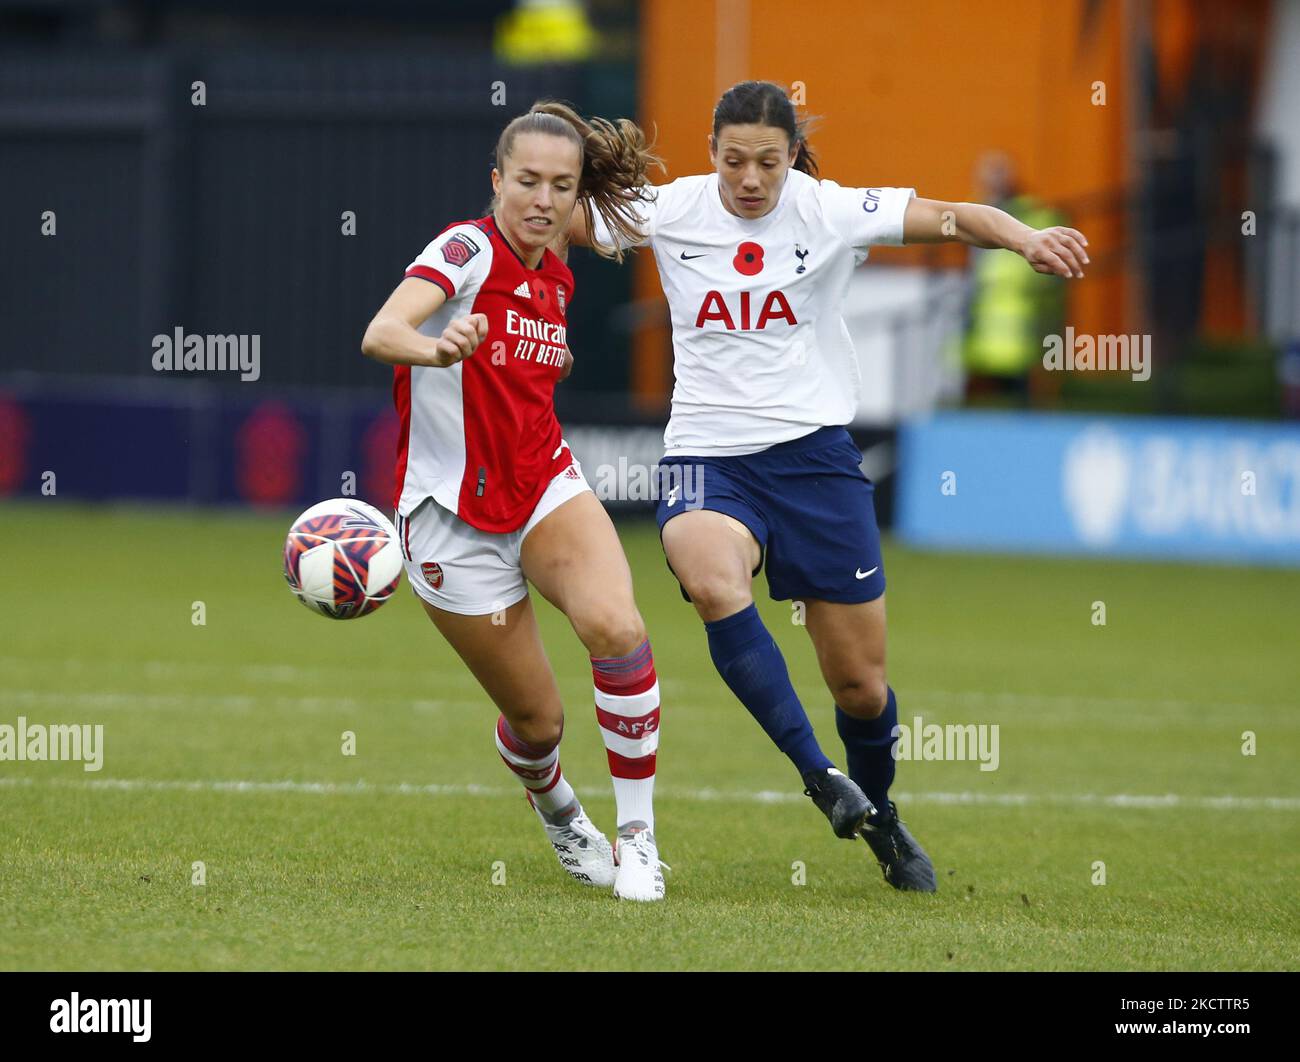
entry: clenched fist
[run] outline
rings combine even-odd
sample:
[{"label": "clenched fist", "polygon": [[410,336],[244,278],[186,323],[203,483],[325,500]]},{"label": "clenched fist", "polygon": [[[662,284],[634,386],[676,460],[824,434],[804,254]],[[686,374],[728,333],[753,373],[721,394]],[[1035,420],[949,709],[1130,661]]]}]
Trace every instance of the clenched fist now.
[{"label": "clenched fist", "polygon": [[430,364],[440,367],[447,367],[455,364],[470,356],[486,336],[488,331],[488,320],[486,314],[475,313],[453,319],[446,327],[436,343],[434,355]]}]

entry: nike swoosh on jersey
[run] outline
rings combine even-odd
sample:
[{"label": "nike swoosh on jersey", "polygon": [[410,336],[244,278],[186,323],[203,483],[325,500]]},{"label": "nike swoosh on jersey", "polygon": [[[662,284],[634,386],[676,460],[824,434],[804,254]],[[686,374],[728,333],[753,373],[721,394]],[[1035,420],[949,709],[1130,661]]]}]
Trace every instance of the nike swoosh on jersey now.
[{"label": "nike swoosh on jersey", "polygon": [[680,256],[681,261],[687,261],[706,256],[708,252],[692,255],[688,255],[683,251]]},{"label": "nike swoosh on jersey", "polygon": [[860,580],[868,577],[878,570],[879,566],[877,566],[864,573],[859,569],[855,571],[856,578]]}]

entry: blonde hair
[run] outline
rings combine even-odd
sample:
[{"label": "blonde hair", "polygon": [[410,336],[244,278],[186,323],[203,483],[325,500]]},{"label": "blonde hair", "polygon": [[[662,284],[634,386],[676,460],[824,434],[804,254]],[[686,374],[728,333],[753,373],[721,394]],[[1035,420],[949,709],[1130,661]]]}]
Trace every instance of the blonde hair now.
[{"label": "blonde hair", "polygon": [[[578,208],[583,210],[588,232],[593,230],[594,214],[599,214],[618,244],[636,244],[642,239],[635,203],[645,198],[649,169],[653,164],[663,168],[662,161],[646,143],[644,132],[630,119],[618,119],[615,123],[599,117],[586,120],[566,104],[556,101],[537,101],[526,114],[514,118],[501,133],[496,150],[496,167],[502,172],[518,135],[525,133],[541,133],[568,139],[579,146],[581,165],[578,190]],[[604,257],[621,261],[624,253],[619,247],[597,246],[593,240],[593,249]]]}]

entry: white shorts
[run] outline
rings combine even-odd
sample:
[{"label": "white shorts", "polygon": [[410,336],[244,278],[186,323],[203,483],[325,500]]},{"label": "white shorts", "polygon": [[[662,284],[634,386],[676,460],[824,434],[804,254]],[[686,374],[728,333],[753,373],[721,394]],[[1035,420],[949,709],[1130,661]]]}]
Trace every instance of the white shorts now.
[{"label": "white shorts", "polygon": [[486,615],[509,607],[528,595],[527,584],[521,568],[521,542],[539,522],[565,502],[590,488],[577,460],[553,478],[524,526],[513,532],[494,533],[475,528],[429,496],[406,519],[395,513],[395,523],[402,546],[403,562],[410,586],[421,599],[440,609],[464,615]]}]

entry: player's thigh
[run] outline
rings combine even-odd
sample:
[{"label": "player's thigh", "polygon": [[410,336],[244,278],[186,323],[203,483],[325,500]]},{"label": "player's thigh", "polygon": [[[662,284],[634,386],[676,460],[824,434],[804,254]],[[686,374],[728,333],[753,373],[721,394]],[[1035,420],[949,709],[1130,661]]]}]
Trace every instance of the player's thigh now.
[{"label": "player's thigh", "polygon": [[470,616],[498,614],[527,596],[528,588],[519,563],[518,535],[513,533],[490,533],[478,529],[429,498],[407,517],[398,516],[398,530],[402,545],[404,565],[412,591],[425,603],[443,611]]},{"label": "player's thigh", "polygon": [[606,511],[592,492],[584,490],[561,504],[526,532],[519,553],[524,574],[543,596],[566,615],[592,656],[618,656],[631,652],[645,640],[645,628],[634,601],[631,572],[618,535]]},{"label": "player's thigh", "polygon": [[530,743],[546,745],[559,740],[563,724],[562,702],[553,671],[544,650],[535,614],[528,597],[498,613],[485,615],[465,615],[438,608],[421,598],[421,603],[432,622],[461,658],[520,738]]},{"label": "player's thigh", "polygon": [[735,614],[752,603],[752,575],[763,557],[760,544],[748,527],[739,520],[727,514],[703,509],[684,511],[663,524],[661,538],[668,564],[704,620],[711,621]]},{"label": "player's thigh", "polygon": [[888,692],[886,674],[886,620],[885,599],[884,594],[872,601],[848,604],[813,599],[806,601],[806,628],[814,646],[822,675],[837,704],[850,715],[862,718],[875,718],[884,711]]}]

